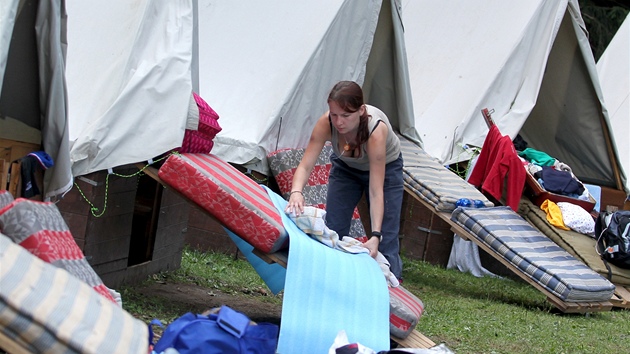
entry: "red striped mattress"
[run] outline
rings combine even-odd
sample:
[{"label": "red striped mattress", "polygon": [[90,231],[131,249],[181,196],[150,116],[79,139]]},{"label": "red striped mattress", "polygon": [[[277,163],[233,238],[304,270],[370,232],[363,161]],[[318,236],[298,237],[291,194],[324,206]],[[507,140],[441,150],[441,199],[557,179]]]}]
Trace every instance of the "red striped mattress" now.
[{"label": "red striped mattress", "polygon": [[218,220],[227,228],[259,250],[270,253],[280,250],[288,245],[288,234],[283,225],[281,216],[265,190],[258,184],[231,165],[212,154],[176,154],[170,156],[159,170],[158,175],[167,184],[191,200]]},{"label": "red striped mattress", "polygon": [[395,287],[389,287],[390,301],[390,334],[398,338],[404,339],[414,330],[420,319],[424,311],[424,305],[422,301],[406,289],[401,286]]},{"label": "red striped mattress", "polygon": [[0,209],[0,232],[45,262],[52,264],[67,271],[89,285],[100,294],[112,302],[116,302],[100,278],[90,265],[79,247],[76,243],[66,223],[57,207],[54,203],[35,201],[22,198],[18,198]]},{"label": "red striped mattress", "polygon": [[[332,147],[330,143],[327,143],[320,153],[307,182],[302,191],[306,204],[321,209],[326,209],[326,201],[328,189],[328,185],[329,173],[331,168],[330,157],[332,153]],[[288,200],[290,195],[292,181],[295,170],[302,159],[305,149],[296,149],[286,148],[270,153],[268,156],[269,165],[283,197]],[[356,238],[361,237],[366,235],[365,230],[361,221],[358,208],[355,208],[354,213],[352,217],[349,235]]]}]

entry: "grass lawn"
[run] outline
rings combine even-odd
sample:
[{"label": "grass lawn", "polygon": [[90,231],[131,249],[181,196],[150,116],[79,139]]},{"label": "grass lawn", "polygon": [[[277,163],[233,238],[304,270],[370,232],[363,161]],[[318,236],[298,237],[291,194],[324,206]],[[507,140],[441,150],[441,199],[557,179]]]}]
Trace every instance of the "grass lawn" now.
[{"label": "grass lawn", "polygon": [[[456,353],[630,353],[630,309],[588,314],[562,314],[555,310],[546,300],[544,295],[528,284],[508,279],[479,278],[453,270],[448,270],[420,261],[404,259],[404,287],[418,296],[425,304],[425,312],[419,323],[417,329],[437,343],[444,343]],[[282,293],[274,295],[269,292],[262,281],[246,260],[223,254],[202,252],[185,249],[180,270],[151,277],[147,282],[169,282],[194,284],[210,291],[218,291],[259,303],[262,308],[281,305]],[[156,317],[166,324],[190,310],[186,305],[138,294],[138,287],[125,287],[121,289],[124,308],[147,323]]]}]

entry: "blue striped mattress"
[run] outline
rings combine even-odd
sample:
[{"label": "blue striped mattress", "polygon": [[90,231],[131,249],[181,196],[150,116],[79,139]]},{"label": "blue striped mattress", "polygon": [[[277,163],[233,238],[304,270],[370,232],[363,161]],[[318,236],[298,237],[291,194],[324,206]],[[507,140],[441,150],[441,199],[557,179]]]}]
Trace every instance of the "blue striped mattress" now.
[{"label": "blue striped mattress", "polygon": [[403,137],[400,137],[401,147],[404,162],[403,171],[403,175],[405,186],[413,191],[419,197],[435,207],[437,211],[452,212],[456,207],[455,203],[459,199],[464,198],[483,201],[486,207],[492,207],[493,203],[491,202],[478,190],[459,176],[449,170],[436,159],[425,152],[422,148]]},{"label": "blue striped mattress", "polygon": [[575,258],[539,231],[533,227],[519,215],[508,207],[501,206],[481,209],[457,207],[452,214],[451,219],[487,245],[505,260],[521,270],[528,277],[539,284],[565,302],[594,302],[610,300],[616,287],[609,281]]}]

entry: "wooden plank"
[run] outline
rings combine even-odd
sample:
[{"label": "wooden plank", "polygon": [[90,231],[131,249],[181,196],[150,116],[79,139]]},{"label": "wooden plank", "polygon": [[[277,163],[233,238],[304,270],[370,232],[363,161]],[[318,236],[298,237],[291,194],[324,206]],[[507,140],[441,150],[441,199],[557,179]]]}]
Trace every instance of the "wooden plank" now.
[{"label": "wooden plank", "polygon": [[420,331],[415,330],[410,333],[408,337],[404,339],[397,338],[394,336],[390,336],[391,340],[395,342],[402,348],[416,348],[425,349],[430,348],[436,345],[432,340],[424,335]]},{"label": "wooden plank", "polygon": [[20,197],[21,193],[20,194],[21,170],[21,162],[18,161],[11,163],[8,191],[12,194],[14,198]]},{"label": "wooden plank", "polygon": [[0,158],[1,158],[9,162],[13,162],[27,155],[28,153],[40,150],[40,145],[36,144],[6,139],[0,139]]},{"label": "wooden plank", "polygon": [[254,248],[252,252],[260,258],[269,264],[276,263],[280,265],[285,268],[287,267],[288,255],[285,251],[279,252],[270,253],[266,253],[260,250],[261,249]]},{"label": "wooden plank", "polygon": [[5,159],[0,159],[0,191],[3,190],[7,190],[8,186],[8,179],[9,165],[8,161],[4,160]]},{"label": "wooden plank", "polygon": [[624,308],[626,309],[630,309],[630,288],[619,285],[616,285],[616,288],[614,296],[612,300],[610,301],[612,302],[614,307]]},{"label": "wooden plank", "polygon": [[426,206],[442,219],[451,225],[451,230],[465,240],[469,240],[475,243],[481,248],[529,284],[533,286],[547,296],[547,300],[553,305],[561,311],[565,313],[576,313],[597,312],[608,311],[612,309],[613,305],[612,301],[581,303],[581,304],[569,302],[565,302],[536,282],[531,279],[521,270],[506,260],[498,254],[491,248],[469,232],[450,219],[451,213],[436,211],[435,207],[420,197],[411,189],[405,186],[405,190],[420,202]]}]

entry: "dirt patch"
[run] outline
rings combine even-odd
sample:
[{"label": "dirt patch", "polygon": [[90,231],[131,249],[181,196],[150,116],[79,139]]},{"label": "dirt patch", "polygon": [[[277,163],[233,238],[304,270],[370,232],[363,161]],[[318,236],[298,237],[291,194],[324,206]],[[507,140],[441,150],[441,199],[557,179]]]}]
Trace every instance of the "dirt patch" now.
[{"label": "dirt patch", "polygon": [[267,322],[280,324],[281,312],[282,305],[268,302],[260,295],[232,294],[227,294],[215,289],[210,289],[192,284],[184,284],[164,282],[152,283],[138,287],[135,290],[144,296],[151,297],[159,297],[181,308],[189,308],[189,312],[201,313],[207,310],[225,305],[245,314],[253,321],[258,322]]}]

